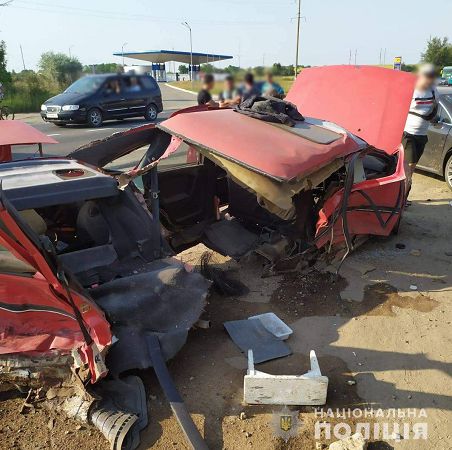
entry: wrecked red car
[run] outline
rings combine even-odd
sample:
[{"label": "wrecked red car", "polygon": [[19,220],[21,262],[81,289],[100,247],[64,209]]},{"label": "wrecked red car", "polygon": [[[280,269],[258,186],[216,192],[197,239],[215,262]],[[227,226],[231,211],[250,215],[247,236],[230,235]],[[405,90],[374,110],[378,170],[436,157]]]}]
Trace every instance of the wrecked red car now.
[{"label": "wrecked red car", "polygon": [[[324,250],[342,242],[350,252],[359,236],[372,235],[388,236],[399,224],[405,197],[404,155],[400,142],[414,85],[411,75],[381,68],[341,66],[303,70],[287,97],[307,119],[292,127],[265,122],[227,110],[207,110],[203,107],[180,111],[156,127],[148,125],[120,133],[77,150],[66,159],[46,158],[9,162],[0,165],[0,378],[5,381],[42,383],[46,380],[74,377],[83,384],[91,380],[86,392],[95,394],[89,400],[80,392],[65,403],[65,412],[98,425],[115,448],[136,448],[139,430],[147,424],[143,400],[144,390],[138,377],[118,378],[131,369],[154,368],[175,413],[194,448],[205,448],[166,372],[164,361],[173,357],[184,344],[189,330],[201,316],[210,283],[200,274],[190,270],[172,256],[179,251],[201,242],[219,253],[238,259],[254,250],[270,258],[289,258],[313,248]],[[126,173],[106,168],[110,162],[146,145],[145,157],[135,169]]]}]

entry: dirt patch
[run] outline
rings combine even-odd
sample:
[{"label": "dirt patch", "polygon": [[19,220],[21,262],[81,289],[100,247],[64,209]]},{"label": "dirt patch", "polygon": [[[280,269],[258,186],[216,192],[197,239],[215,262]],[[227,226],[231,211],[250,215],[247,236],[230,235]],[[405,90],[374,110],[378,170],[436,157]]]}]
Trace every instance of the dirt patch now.
[{"label": "dirt patch", "polygon": [[26,396],[21,394],[16,390],[9,390],[0,393],[0,448],[10,450],[41,450],[54,449],[77,450],[83,449],[98,450],[106,450],[110,447],[104,437],[93,427],[85,426],[74,420],[67,418],[64,414],[60,414],[49,411],[41,405],[36,405],[35,409],[25,414],[20,414],[20,409]]},{"label": "dirt patch", "polygon": [[281,316],[292,320],[308,316],[334,316],[353,317],[362,315],[375,316],[396,316],[394,308],[412,309],[421,312],[431,312],[439,303],[427,296],[419,294],[414,297],[400,296],[394,287],[385,283],[380,283],[366,286],[363,302],[359,302],[341,299],[340,293],[348,283],[341,277],[332,273],[313,270],[305,275],[295,274],[286,274],[279,287],[273,294],[271,298],[271,303]]}]

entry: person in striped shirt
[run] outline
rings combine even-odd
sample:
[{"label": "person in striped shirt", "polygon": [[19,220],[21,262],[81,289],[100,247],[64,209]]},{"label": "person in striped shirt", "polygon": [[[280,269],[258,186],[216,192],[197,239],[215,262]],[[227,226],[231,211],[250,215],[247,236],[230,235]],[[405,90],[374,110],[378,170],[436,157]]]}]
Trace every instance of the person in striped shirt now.
[{"label": "person in striped shirt", "polygon": [[[438,105],[438,93],[435,85],[436,75],[436,71],[434,66],[430,64],[424,64],[418,69],[417,79],[406,123],[402,141],[405,152],[405,159],[408,163],[407,178],[407,198],[411,187],[412,175],[423,153],[428,140],[427,134],[430,123],[437,115]],[[410,202],[407,201],[407,207]]]}]

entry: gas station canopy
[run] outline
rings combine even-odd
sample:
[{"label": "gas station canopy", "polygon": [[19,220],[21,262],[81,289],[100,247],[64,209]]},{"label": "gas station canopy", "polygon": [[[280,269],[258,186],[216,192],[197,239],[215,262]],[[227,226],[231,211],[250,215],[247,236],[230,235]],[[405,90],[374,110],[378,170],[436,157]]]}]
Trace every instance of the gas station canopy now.
[{"label": "gas station canopy", "polygon": [[[170,50],[149,50],[151,51],[135,52],[123,52],[114,53],[114,56],[122,56],[158,64],[173,61],[187,64],[191,63],[191,52],[186,52]],[[234,58],[233,56],[193,52],[192,56],[193,60],[193,65],[197,65],[225,60]]]}]

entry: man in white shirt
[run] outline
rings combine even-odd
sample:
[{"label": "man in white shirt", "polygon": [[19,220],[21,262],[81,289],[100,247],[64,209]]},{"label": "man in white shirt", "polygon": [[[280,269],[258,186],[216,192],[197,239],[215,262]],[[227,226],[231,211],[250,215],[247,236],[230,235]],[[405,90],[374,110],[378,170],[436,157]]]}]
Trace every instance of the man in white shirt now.
[{"label": "man in white shirt", "polygon": [[407,173],[407,197],[411,188],[411,182],[414,171],[424,151],[425,146],[428,140],[427,134],[430,123],[436,116],[438,107],[438,93],[435,86],[436,73],[434,65],[429,64],[425,64],[420,67],[417,75],[417,79],[403,135],[403,144],[405,152],[405,159],[409,166]]}]

